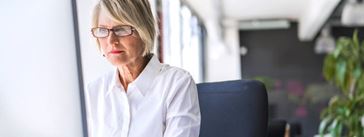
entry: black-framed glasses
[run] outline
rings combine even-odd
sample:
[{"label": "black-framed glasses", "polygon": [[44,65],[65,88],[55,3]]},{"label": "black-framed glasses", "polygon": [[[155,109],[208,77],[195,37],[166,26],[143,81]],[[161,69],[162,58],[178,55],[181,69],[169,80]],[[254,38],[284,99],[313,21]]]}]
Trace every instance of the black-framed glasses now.
[{"label": "black-framed glasses", "polygon": [[135,29],[131,26],[125,25],[121,25],[123,26],[118,26],[111,29],[106,28],[102,27],[96,27],[91,29],[91,31],[94,37],[99,38],[104,38],[109,36],[111,30],[116,36],[122,37],[124,36],[128,36],[132,34]]}]

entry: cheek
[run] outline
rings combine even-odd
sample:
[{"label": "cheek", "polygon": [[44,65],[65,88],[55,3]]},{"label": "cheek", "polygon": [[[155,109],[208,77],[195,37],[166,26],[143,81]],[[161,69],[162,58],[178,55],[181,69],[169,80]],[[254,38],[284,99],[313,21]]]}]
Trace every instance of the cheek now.
[{"label": "cheek", "polygon": [[132,38],[134,39],[129,39],[131,40],[127,41],[127,44],[130,50],[134,50],[132,51],[138,54],[142,54],[144,50],[144,45],[141,39],[137,38]]},{"label": "cheek", "polygon": [[136,42],[135,48],[136,46],[136,50],[137,50],[139,54],[143,54],[144,50],[144,46],[145,46],[142,42],[138,42],[137,44]]},{"label": "cheek", "polygon": [[105,51],[106,50],[108,46],[107,47],[107,42],[104,40],[99,40],[99,49],[103,51]]},{"label": "cheek", "polygon": [[146,44],[145,46],[145,44],[141,38],[139,36],[137,39],[137,42],[136,42],[138,46],[137,46],[140,51],[143,52],[144,52]]}]

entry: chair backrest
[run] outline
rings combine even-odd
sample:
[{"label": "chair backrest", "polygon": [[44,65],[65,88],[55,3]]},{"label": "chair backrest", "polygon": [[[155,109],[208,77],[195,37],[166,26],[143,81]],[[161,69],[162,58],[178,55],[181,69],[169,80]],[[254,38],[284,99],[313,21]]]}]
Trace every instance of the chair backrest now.
[{"label": "chair backrest", "polygon": [[210,83],[205,83],[197,84],[200,105],[201,113],[201,124],[200,137],[267,137],[268,113],[268,101],[265,86],[261,82],[246,80],[236,80],[234,81],[229,81]]}]

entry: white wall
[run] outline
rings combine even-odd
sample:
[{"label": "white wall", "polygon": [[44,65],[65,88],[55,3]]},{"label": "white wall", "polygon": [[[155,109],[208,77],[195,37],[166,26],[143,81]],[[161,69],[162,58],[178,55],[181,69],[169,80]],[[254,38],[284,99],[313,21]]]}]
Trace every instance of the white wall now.
[{"label": "white wall", "polygon": [[73,30],[73,21],[72,16],[71,1],[47,0],[13,0],[9,1],[3,1],[0,6],[1,27],[0,36],[0,137],[82,137],[81,115],[79,98],[79,90],[75,46],[75,42]]}]

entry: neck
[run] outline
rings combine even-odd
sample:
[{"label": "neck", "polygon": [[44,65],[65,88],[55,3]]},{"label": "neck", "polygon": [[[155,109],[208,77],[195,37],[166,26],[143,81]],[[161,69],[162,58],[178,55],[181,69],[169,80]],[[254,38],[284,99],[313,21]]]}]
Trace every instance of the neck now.
[{"label": "neck", "polygon": [[136,79],[140,74],[143,70],[147,64],[150,58],[148,57],[150,56],[146,56],[144,57],[136,59],[133,63],[131,63],[127,64],[118,66],[119,78],[120,81],[125,90],[126,92],[128,88],[128,85]]}]

